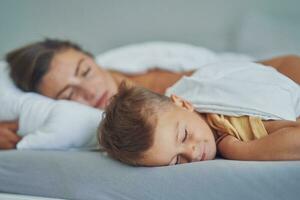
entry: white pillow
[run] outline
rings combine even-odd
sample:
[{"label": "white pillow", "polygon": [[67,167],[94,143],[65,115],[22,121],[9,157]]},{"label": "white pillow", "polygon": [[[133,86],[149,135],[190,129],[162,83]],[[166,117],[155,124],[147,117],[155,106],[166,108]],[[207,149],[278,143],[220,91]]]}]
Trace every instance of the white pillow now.
[{"label": "white pillow", "polygon": [[12,81],[9,76],[9,70],[5,62],[0,62],[0,107],[1,105],[0,114],[0,121],[5,120],[13,120],[17,118],[19,114],[17,108],[17,104],[18,100],[22,95],[23,94],[20,90],[15,87]]},{"label": "white pillow", "polygon": [[114,49],[111,50],[97,56],[96,61],[99,65],[106,68],[128,73],[142,73],[151,68],[156,67],[171,71],[186,71],[199,68],[209,63],[221,61],[250,61],[254,59],[246,55],[228,52],[221,53],[217,53],[205,48],[188,44],[176,42],[165,42],[158,41],[154,42],[148,42],[129,45]]},{"label": "white pillow", "polygon": [[24,137],[22,139],[17,145],[17,149],[93,149],[98,147],[96,134],[98,125],[101,119],[102,111],[74,102],[59,100],[61,101],[56,101],[38,94],[32,93],[25,93],[16,88],[13,84],[8,75],[8,68],[4,62],[0,62],[0,103],[1,107],[0,112],[0,120],[12,120],[19,119],[19,129],[18,134]]},{"label": "white pillow", "polygon": [[97,128],[101,120],[101,112],[103,111],[74,102],[66,101],[63,100],[57,101],[35,94],[30,93],[23,96],[21,100],[22,104],[20,107],[20,117],[19,119],[20,127],[19,131],[20,135],[24,135],[23,139],[17,144],[17,149],[94,149],[98,147],[97,136]]}]

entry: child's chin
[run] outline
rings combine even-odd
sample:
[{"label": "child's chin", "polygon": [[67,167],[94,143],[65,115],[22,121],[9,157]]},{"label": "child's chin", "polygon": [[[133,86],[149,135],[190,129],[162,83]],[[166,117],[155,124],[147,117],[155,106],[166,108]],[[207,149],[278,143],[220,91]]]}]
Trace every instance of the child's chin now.
[{"label": "child's chin", "polygon": [[214,151],[209,153],[211,154],[207,156],[206,160],[214,160],[216,157],[216,150],[215,149]]}]

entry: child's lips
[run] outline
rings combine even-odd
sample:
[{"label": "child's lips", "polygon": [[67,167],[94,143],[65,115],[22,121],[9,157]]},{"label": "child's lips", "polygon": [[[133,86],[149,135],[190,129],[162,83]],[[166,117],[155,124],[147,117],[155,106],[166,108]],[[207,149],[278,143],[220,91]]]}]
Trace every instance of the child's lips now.
[{"label": "child's lips", "polygon": [[201,159],[200,158],[201,161],[205,160],[206,156],[206,153],[203,153]]},{"label": "child's lips", "polygon": [[204,144],[206,143],[202,144],[202,152],[199,157],[200,162],[201,161],[205,160],[206,156],[206,144]]}]

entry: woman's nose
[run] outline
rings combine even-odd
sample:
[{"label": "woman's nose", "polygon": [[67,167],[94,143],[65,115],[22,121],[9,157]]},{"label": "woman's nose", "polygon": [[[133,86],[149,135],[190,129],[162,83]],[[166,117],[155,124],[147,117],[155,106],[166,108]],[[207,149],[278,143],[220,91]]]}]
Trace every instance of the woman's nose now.
[{"label": "woman's nose", "polygon": [[74,96],[73,94],[72,100],[77,102],[80,103],[90,106],[94,106],[93,103],[92,98],[88,96],[81,91],[81,92],[77,90],[77,93],[76,91]]},{"label": "woman's nose", "polygon": [[95,97],[94,93],[89,90],[81,90],[80,92],[80,96],[83,100],[84,101],[89,105],[93,106],[95,105],[93,105],[95,101]]},{"label": "woman's nose", "polygon": [[95,96],[94,92],[90,91],[92,90],[87,90],[84,88],[80,87],[76,87],[75,92],[74,90],[74,95],[72,99],[77,102],[87,105],[92,106],[94,106],[95,102]]},{"label": "woman's nose", "polygon": [[95,96],[95,88],[92,87],[91,84],[90,84],[87,82],[82,81],[80,85],[79,84],[78,89],[82,97],[86,100],[91,101],[89,100],[94,100]]}]

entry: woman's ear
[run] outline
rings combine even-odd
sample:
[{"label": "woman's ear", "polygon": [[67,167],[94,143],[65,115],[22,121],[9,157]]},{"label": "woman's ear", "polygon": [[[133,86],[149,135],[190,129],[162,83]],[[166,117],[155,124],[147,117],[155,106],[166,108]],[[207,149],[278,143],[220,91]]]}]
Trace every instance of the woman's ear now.
[{"label": "woman's ear", "polygon": [[193,112],[194,110],[194,109],[193,105],[189,102],[180,97],[173,94],[172,93],[171,98],[170,96],[172,102],[176,105],[183,108],[188,110],[189,111]]}]

